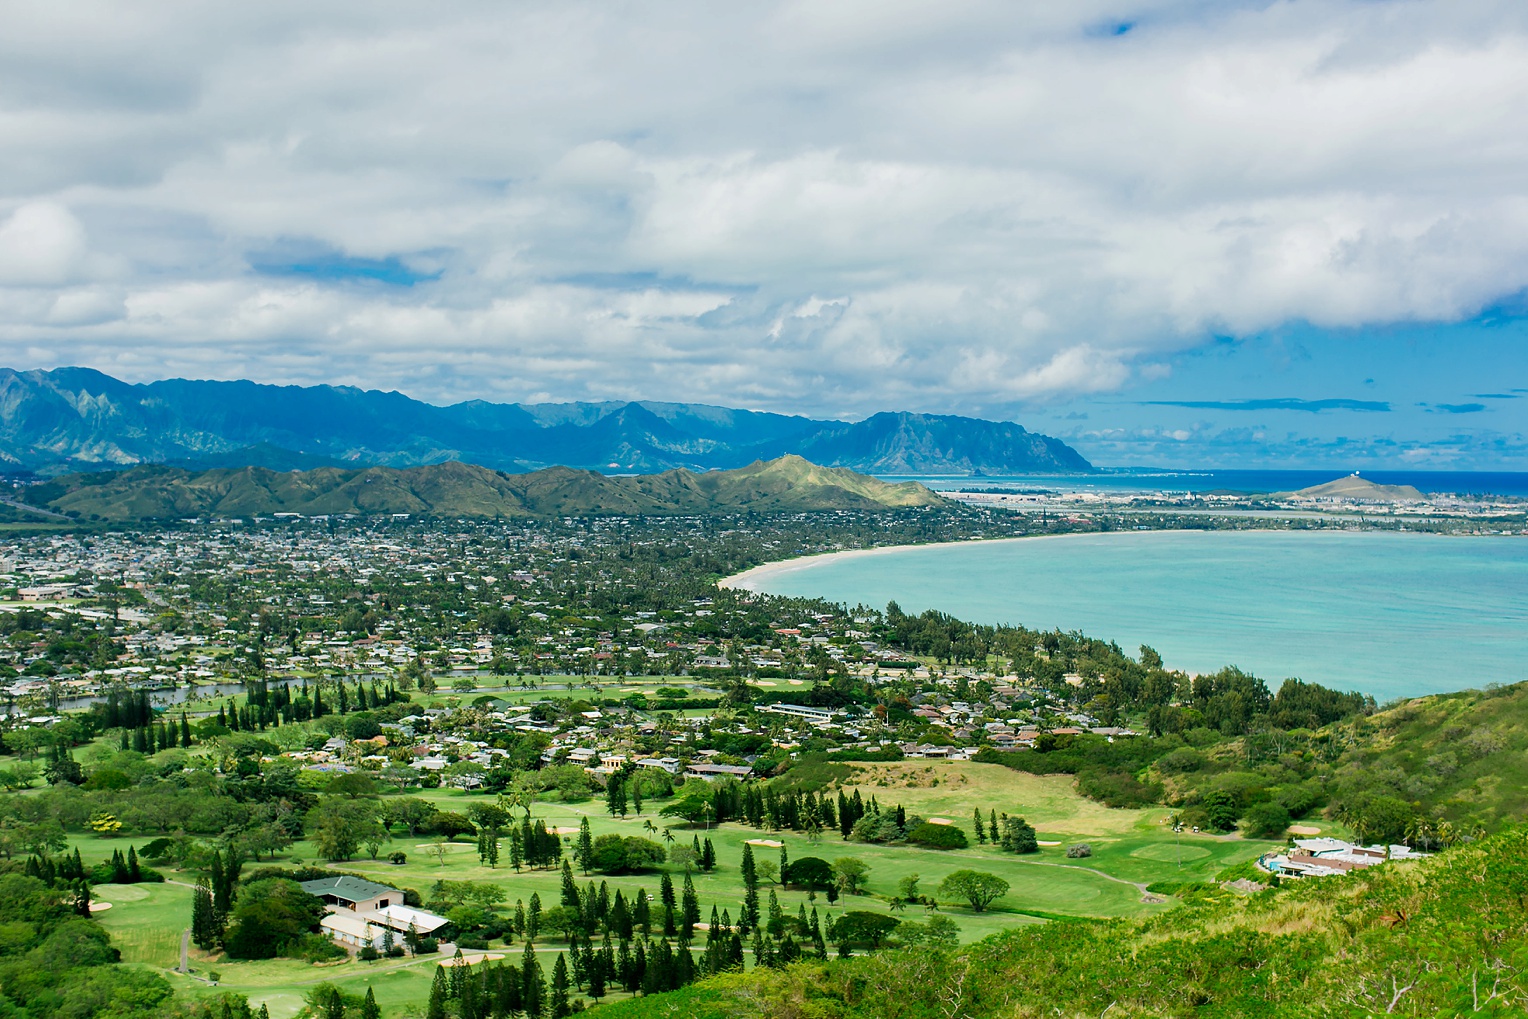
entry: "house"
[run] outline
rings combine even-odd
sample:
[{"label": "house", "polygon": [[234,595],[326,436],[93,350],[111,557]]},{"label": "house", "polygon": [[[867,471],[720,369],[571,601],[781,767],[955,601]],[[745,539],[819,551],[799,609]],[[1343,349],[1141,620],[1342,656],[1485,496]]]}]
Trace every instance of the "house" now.
[{"label": "house", "polygon": [[751,767],[708,763],[698,763],[689,765],[685,773],[687,777],[695,777],[708,781],[712,781],[720,777],[732,777],[742,780],[752,773]]},{"label": "house", "polygon": [[305,892],[323,899],[328,905],[342,907],[358,913],[366,913],[396,904],[402,905],[404,897],[402,891],[349,875],[344,875],[331,878],[318,879],[300,883]]}]

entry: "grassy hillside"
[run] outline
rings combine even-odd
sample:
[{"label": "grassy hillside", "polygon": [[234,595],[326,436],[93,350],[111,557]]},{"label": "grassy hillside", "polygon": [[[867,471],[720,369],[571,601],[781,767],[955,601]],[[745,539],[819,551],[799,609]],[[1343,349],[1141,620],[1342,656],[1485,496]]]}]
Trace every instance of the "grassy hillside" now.
[{"label": "grassy hillside", "polygon": [[526,474],[509,474],[458,462],[403,469],[377,467],[359,470],[332,468],[282,472],[256,467],[195,471],[146,465],[118,473],[69,475],[27,490],[28,503],[77,518],[110,521],[174,519],[195,516],[249,516],[288,512],[307,515],[408,513],[413,515],[487,518],[600,514],[691,514],[722,510],[801,511],[921,507],[943,504],[938,496],[917,483],[890,484],[842,468],[822,468],[794,455],[733,470],[696,474],[684,469],[633,477],[608,477],[594,472],[557,467]]},{"label": "grassy hillside", "polygon": [[857,1019],[1142,1016],[1246,1017],[1522,1015],[1528,999],[1528,830],[1519,827],[1424,862],[1389,865],[1342,879],[1314,880],[1247,896],[1210,890],[1175,910],[1142,920],[1069,920],[1013,929],[950,954],[920,949],[717,977],[672,994],[615,1003],[599,1010],[608,1019],[684,1016],[694,1019]]}]

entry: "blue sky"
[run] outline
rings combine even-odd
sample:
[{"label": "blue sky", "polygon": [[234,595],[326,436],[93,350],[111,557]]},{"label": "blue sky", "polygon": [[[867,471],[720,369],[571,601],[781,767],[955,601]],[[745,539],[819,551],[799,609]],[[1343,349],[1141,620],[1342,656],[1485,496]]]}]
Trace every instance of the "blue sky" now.
[{"label": "blue sky", "polygon": [[415,5],[343,0],[321,6],[275,1],[238,7],[95,3],[11,5],[0,52],[0,306],[0,363],[19,368],[84,364],[133,381],[174,376],[395,388],[431,402],[661,399],[850,418],[889,408],[1007,418],[1065,437],[1101,464],[1528,469],[1523,332],[1528,252],[1528,6],[1505,0],[1095,0],[1029,5],[1000,0],[780,0],[755,4],[546,2]]}]

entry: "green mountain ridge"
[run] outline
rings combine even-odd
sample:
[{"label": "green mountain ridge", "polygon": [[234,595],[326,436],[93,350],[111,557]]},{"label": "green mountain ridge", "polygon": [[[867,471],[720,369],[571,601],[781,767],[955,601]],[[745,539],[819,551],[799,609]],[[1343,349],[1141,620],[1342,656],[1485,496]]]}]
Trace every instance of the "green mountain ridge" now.
[{"label": "green mountain ridge", "polygon": [[944,504],[942,498],[918,483],[891,484],[842,468],[826,468],[792,455],[732,470],[700,473],[677,469],[649,475],[610,477],[591,471],[560,467],[514,475],[456,461],[412,468],[319,469],[281,472],[260,467],[225,468],[200,471],[144,465],[118,473],[71,474],[25,490],[26,503],[74,518],[117,522],[209,516],[385,514],[493,518],[563,515],[669,515],[732,511],[774,512],[933,507]]}]

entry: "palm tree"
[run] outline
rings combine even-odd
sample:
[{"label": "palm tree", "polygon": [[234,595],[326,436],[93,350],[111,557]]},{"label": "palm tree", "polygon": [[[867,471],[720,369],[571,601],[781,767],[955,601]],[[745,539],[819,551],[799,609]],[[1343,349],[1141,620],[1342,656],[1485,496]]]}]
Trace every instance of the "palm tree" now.
[{"label": "palm tree", "polygon": [[663,830],[663,836],[665,841],[671,843],[675,842],[675,837],[669,827],[665,827]]}]

